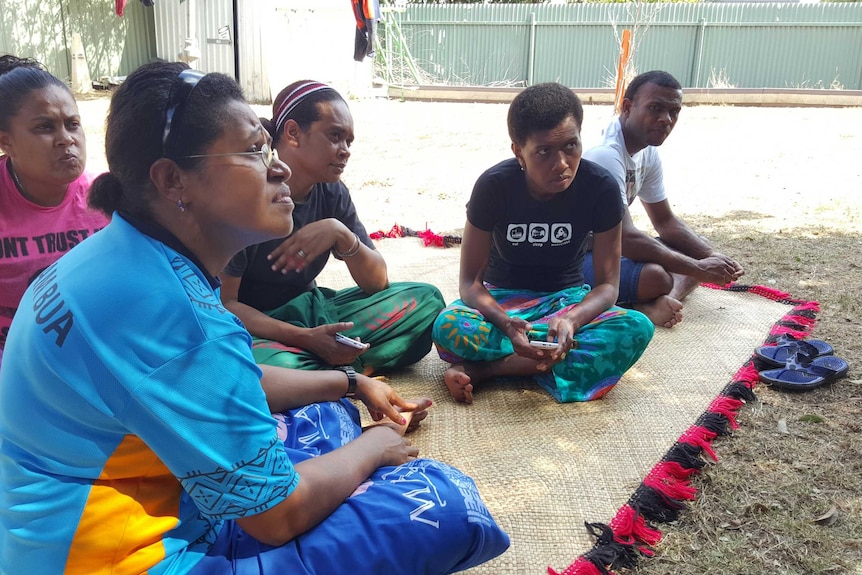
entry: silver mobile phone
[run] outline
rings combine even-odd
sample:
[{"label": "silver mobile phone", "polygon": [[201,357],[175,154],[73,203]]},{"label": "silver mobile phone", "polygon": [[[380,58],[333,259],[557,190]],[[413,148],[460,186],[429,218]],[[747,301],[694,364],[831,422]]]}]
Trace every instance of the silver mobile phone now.
[{"label": "silver mobile phone", "polygon": [[558,347],[558,343],[541,340],[530,340],[530,345],[537,348],[544,349],[552,349]]},{"label": "silver mobile phone", "polygon": [[366,349],[368,346],[368,344],[360,342],[345,335],[340,333],[336,333],[334,337],[337,342],[357,349]]}]

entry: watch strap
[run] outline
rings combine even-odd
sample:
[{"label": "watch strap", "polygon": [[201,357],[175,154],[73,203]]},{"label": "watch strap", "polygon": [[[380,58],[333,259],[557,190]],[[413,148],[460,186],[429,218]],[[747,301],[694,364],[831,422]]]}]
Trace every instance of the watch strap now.
[{"label": "watch strap", "polygon": [[356,373],[353,367],[348,365],[343,366],[338,366],[334,369],[341,371],[346,374],[348,381],[348,387],[344,397],[350,398],[354,398],[356,393],[357,384]]}]

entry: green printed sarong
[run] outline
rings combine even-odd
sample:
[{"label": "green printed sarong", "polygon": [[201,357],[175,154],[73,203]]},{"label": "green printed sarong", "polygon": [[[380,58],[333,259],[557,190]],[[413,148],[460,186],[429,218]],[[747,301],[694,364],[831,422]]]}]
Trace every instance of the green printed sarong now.
[{"label": "green printed sarong", "polygon": [[[353,368],[368,375],[381,371],[411,365],[424,357],[431,349],[431,330],[433,321],[446,303],[436,287],[423,283],[403,282],[392,284],[386,289],[370,295],[355,287],[337,291],[327,288],[316,288],[297,297],[277,309],[267,312],[271,317],[305,328],[346,321],[354,321],[354,327],[344,333],[352,338],[359,337],[362,341],[370,344],[370,348],[357,358]],[[308,351],[265,339],[254,338],[252,350],[256,363],[306,370],[329,368],[320,357]]]}]

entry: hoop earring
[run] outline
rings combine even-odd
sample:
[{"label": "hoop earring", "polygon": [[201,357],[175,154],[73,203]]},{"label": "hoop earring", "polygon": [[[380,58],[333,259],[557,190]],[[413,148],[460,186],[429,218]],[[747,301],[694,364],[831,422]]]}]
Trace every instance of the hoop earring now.
[{"label": "hoop earring", "polygon": [[185,210],[185,206],[181,199],[177,201],[177,207],[180,212],[184,212]]}]

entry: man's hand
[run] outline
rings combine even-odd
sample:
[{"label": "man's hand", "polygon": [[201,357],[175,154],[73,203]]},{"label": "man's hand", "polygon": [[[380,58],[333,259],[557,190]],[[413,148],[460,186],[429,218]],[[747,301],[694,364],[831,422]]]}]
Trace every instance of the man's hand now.
[{"label": "man's hand", "polygon": [[699,281],[721,285],[726,285],[734,281],[743,275],[744,271],[738,263],[724,255],[716,253],[697,261],[699,272],[696,277]]},{"label": "man's hand", "polygon": [[734,275],[731,281],[735,281],[744,275],[744,270],[740,264],[731,258],[727,256],[717,252],[713,252],[711,257],[717,257],[722,259],[732,266],[734,270]]}]

